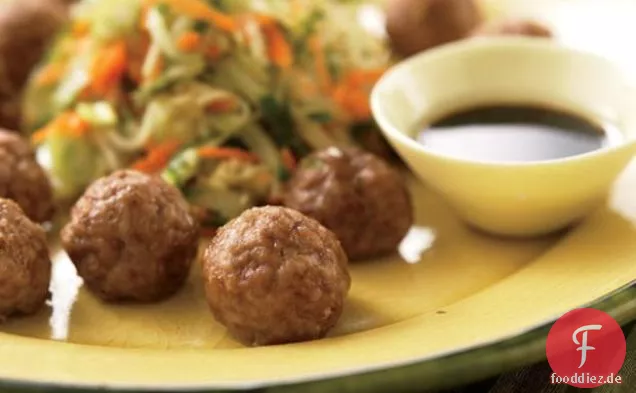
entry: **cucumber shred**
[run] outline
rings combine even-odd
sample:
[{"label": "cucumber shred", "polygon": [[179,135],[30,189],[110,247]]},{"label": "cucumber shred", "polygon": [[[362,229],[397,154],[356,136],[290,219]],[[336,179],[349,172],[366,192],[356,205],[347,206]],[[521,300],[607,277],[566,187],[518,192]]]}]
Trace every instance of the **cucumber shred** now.
[{"label": "cucumber shred", "polygon": [[42,148],[47,149],[49,161],[48,163],[44,163],[51,176],[59,186],[56,190],[57,197],[63,198],[76,196],[95,179],[101,175],[101,170],[103,167],[103,160],[97,148],[87,140],[83,138],[71,137],[66,136],[59,132],[51,132],[47,135],[46,143]]},{"label": "cucumber shred", "polygon": [[179,188],[183,188],[190,179],[196,174],[200,162],[196,148],[188,148],[177,154],[171,161],[166,169],[162,172],[161,177],[167,182]]},{"label": "cucumber shred", "polygon": [[[223,222],[251,206],[275,200],[295,170],[295,164],[313,151],[354,142],[360,127],[351,127],[366,110],[364,96],[378,71],[388,64],[388,51],[376,50],[382,45],[355,26],[355,4],[341,0],[199,0],[191,7],[178,1],[112,0],[78,0],[72,9],[71,20],[58,36],[38,73],[29,83],[25,106],[25,128],[37,135],[38,151],[58,193],[72,198],[101,175],[117,169],[132,167],[159,173],[162,178],[180,189],[191,203],[202,207]],[[70,116],[69,130],[57,130],[61,113]]]}]

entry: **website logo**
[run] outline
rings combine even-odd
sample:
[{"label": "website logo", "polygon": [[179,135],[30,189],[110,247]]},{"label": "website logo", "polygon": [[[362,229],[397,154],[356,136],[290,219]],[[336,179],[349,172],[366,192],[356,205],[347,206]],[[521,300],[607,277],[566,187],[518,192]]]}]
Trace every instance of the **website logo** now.
[{"label": "website logo", "polygon": [[608,314],[596,309],[584,308],[570,311],[557,320],[549,332],[546,344],[546,353],[548,361],[553,371],[551,378],[551,383],[562,383],[581,388],[593,388],[606,384],[622,382],[619,372],[624,362],[626,351],[626,340],[619,324]]},{"label": "website logo", "polygon": [[[581,346],[577,348],[577,351],[581,351],[581,363],[578,368],[581,368],[584,366],[587,359],[586,355],[588,350],[594,350],[595,348],[587,345],[588,339],[588,330],[598,330],[602,329],[602,325],[587,325],[581,327],[574,331],[572,339],[575,344],[581,344]],[[578,342],[577,336],[581,331],[583,338],[582,343]]]}]

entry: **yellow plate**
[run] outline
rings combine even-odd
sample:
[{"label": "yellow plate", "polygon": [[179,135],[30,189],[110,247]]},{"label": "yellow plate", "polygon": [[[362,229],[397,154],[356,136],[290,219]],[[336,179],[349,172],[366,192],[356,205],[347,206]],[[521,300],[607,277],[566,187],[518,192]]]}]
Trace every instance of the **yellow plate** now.
[{"label": "yellow plate", "polygon": [[244,348],[228,337],[225,330],[213,320],[204,302],[198,269],[194,269],[187,287],[174,298],[160,305],[122,306],[103,305],[83,290],[71,318],[70,343],[50,341],[49,309],[34,317],[12,320],[0,327],[0,388],[51,386],[93,389],[191,390],[206,391],[276,386],[275,391],[352,390],[395,391],[404,386],[420,389],[449,386],[539,360],[544,356],[545,333],[551,321],[572,308],[588,305],[604,308],[623,324],[636,318],[636,196],[636,163],[621,178],[609,203],[568,234],[526,241],[511,241],[487,236],[467,229],[448,208],[445,203],[420,184],[412,183],[418,225],[436,230],[435,242],[418,263],[410,264],[396,257],[352,265],[353,287],[341,320],[327,340],[259,348]]},{"label": "yellow plate", "polygon": [[[459,222],[445,204],[422,185],[412,184],[418,225],[433,228],[437,233],[435,242],[418,263],[410,264],[395,257],[352,265],[353,286],[343,317],[328,339],[282,346],[243,348],[226,335],[225,329],[214,321],[205,304],[198,269],[194,269],[187,287],[172,299],[162,304],[142,306],[115,306],[101,304],[87,292],[82,292],[72,315],[69,343],[49,341],[48,312],[44,311],[37,317],[12,320],[3,326],[0,335],[0,379],[87,387],[199,389],[244,388],[316,380],[415,363],[431,364],[435,358],[503,341],[543,325],[570,309],[591,303],[633,282],[636,277],[636,198],[636,166],[632,166],[617,185],[617,191],[608,205],[571,233],[564,236],[524,241],[512,241],[494,238],[472,231]],[[632,293],[609,310],[624,322],[634,317],[634,298]]]}]

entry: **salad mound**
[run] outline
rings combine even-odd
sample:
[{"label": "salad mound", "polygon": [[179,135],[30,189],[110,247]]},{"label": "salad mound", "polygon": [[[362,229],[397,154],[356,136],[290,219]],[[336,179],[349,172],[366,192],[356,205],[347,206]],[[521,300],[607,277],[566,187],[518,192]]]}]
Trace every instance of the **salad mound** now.
[{"label": "salad mound", "polygon": [[281,186],[295,169],[297,162],[310,152],[331,146],[359,144],[374,132],[368,101],[371,88],[390,63],[383,34],[374,34],[369,24],[374,10],[357,1],[296,0],[81,0],[73,10],[72,21],[59,36],[44,62],[30,80],[26,101],[25,124],[37,149],[38,162],[49,172],[58,200],[76,199],[93,180],[123,167],[159,175],[179,188],[200,213],[204,224],[216,227],[251,207],[277,199]]}]

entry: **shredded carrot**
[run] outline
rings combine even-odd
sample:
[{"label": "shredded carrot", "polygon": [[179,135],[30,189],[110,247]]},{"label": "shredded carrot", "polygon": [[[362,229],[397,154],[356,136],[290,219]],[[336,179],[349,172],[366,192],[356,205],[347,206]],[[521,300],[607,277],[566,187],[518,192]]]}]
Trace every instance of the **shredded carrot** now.
[{"label": "shredded carrot", "polygon": [[79,38],[83,37],[88,33],[90,29],[90,24],[86,21],[82,20],[78,20],[73,23],[72,28],[72,34],[75,38]]},{"label": "shredded carrot", "polygon": [[48,64],[40,70],[37,74],[35,78],[35,83],[39,86],[48,86],[53,84],[60,80],[65,68],[63,64],[59,62],[54,62]]},{"label": "shredded carrot", "polygon": [[184,52],[192,52],[198,49],[201,43],[202,39],[201,35],[193,31],[189,31],[184,33],[179,37],[177,41],[177,45],[178,49]]},{"label": "shredded carrot", "polygon": [[241,149],[233,148],[211,147],[202,147],[198,149],[198,155],[203,158],[218,159],[236,159],[249,162],[257,162],[261,159],[257,155]]},{"label": "shredded carrot", "polygon": [[348,87],[344,84],[340,84],[336,86],[335,87],[331,95],[332,98],[338,105],[343,106],[347,99]]},{"label": "shredded carrot", "polygon": [[90,129],[90,124],[84,120],[77,114],[71,111],[62,112],[62,113],[44,127],[33,134],[31,140],[34,144],[38,144],[44,141],[51,132],[58,132],[63,135],[75,138],[83,137]]},{"label": "shredded carrot", "polygon": [[349,93],[347,107],[351,115],[358,120],[363,120],[368,119],[372,116],[369,103],[369,97],[364,91],[355,90]]},{"label": "shredded carrot", "polygon": [[296,169],[297,163],[296,159],[293,154],[289,148],[283,148],[281,151],[281,156],[283,163],[285,166],[289,171],[293,171]]},{"label": "shredded carrot", "polygon": [[264,26],[276,25],[277,24],[277,20],[272,16],[267,14],[261,13],[256,13],[250,17],[254,18],[257,23]]},{"label": "shredded carrot", "polygon": [[31,141],[34,145],[38,145],[44,142],[48,134],[49,129],[47,128],[42,128],[31,135]]},{"label": "shredded carrot", "polygon": [[381,69],[361,70],[355,70],[350,72],[345,78],[345,83],[350,86],[354,88],[363,88],[367,87],[376,83],[384,73],[387,69],[379,68]]},{"label": "shredded carrot", "polygon": [[329,92],[332,88],[332,82],[330,74],[327,68],[327,65],[323,48],[319,38],[317,37],[312,37],[309,41],[309,46],[312,53],[314,57],[315,65],[316,70],[321,88],[324,92]]},{"label": "shredded carrot", "polygon": [[117,84],[126,70],[127,60],[127,51],[125,41],[117,41],[106,47],[99,53],[94,62],[91,75],[91,91],[96,94],[105,94],[110,90],[112,86]]},{"label": "shredded carrot", "polygon": [[364,91],[356,89],[352,89],[345,85],[339,85],[334,91],[332,97],[336,103],[352,117],[357,120],[361,120],[368,119],[371,115],[368,96]]},{"label": "shredded carrot", "polygon": [[369,70],[354,70],[348,73],[338,85],[333,90],[331,94],[333,100],[345,111],[352,117],[357,120],[363,120],[367,119],[371,116],[371,112],[369,102],[369,90],[385,72],[385,69],[373,69]]},{"label": "shredded carrot", "polygon": [[69,133],[74,136],[79,137],[84,136],[88,132],[90,128],[90,124],[84,120],[77,114],[74,112],[69,112],[65,120],[65,125]]},{"label": "shredded carrot", "polygon": [[267,54],[270,60],[276,65],[282,68],[289,68],[293,61],[293,53],[292,49],[276,19],[269,15],[260,13],[252,15],[252,17],[261,27],[261,31],[265,37],[267,48]]},{"label": "shredded carrot", "polygon": [[288,68],[292,65],[293,59],[292,49],[290,45],[279,26],[272,23],[262,25],[262,31],[266,39],[268,56],[274,64],[282,68]]},{"label": "shredded carrot", "polygon": [[218,28],[227,32],[234,32],[236,28],[236,23],[233,18],[208,6],[206,3],[201,0],[145,0],[146,6],[151,6],[160,3],[168,4],[170,6],[177,12],[195,19],[201,19],[206,20],[218,27]]},{"label": "shredded carrot", "polygon": [[47,128],[50,127],[68,136],[77,137],[81,137],[85,135],[88,131],[90,127],[89,123],[83,120],[77,113],[71,111],[63,112],[51,122]]},{"label": "shredded carrot", "polygon": [[207,112],[214,113],[225,113],[233,111],[238,108],[238,104],[235,99],[229,98],[217,100],[211,102],[206,106]]},{"label": "shredded carrot", "polygon": [[167,141],[154,145],[149,149],[144,157],[132,164],[132,168],[139,171],[147,173],[156,173],[158,172],[167,166],[172,156],[178,151],[180,144],[174,141]]}]

